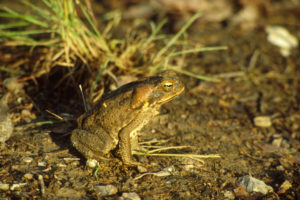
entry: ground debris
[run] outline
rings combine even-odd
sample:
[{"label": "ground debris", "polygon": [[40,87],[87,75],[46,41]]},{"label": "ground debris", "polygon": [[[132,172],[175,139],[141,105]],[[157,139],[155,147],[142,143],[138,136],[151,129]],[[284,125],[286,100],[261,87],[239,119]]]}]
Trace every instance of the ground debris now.
[{"label": "ground debris", "polygon": [[121,197],[120,196],[119,200],[140,200],[141,199],[138,194],[133,192],[128,192],[130,193],[123,193]]},{"label": "ground debris", "polygon": [[255,126],[262,127],[268,127],[272,126],[272,122],[270,117],[268,116],[258,116],[256,117],[255,117],[253,121],[254,121]]},{"label": "ground debris", "polygon": [[113,195],[117,193],[118,191],[117,187],[116,187],[113,185],[96,185],[98,186],[94,186],[94,190],[99,198],[100,197],[101,197]]},{"label": "ground debris", "polygon": [[268,36],[267,38],[269,42],[279,47],[280,48],[280,52],[282,56],[286,57],[290,56],[291,52],[291,49],[294,48],[298,47],[298,42],[297,37],[296,37],[290,33],[287,29],[281,26],[267,26],[266,29],[267,34],[268,32]]},{"label": "ground debris", "polygon": [[236,199],[235,198],[235,196],[233,192],[231,191],[225,191],[224,193],[224,197],[230,200]]},{"label": "ground debris", "polygon": [[4,191],[11,190],[11,191],[18,190],[22,187],[26,186],[28,184],[26,183],[16,183],[9,185],[11,184],[5,183],[0,183],[0,190]]},{"label": "ground debris", "polygon": [[9,190],[9,184],[5,183],[0,183],[0,190],[5,191]]},{"label": "ground debris", "polygon": [[277,194],[283,194],[292,187],[292,184],[287,180],[285,180],[281,185],[278,191],[277,190]]},{"label": "ground debris", "polygon": [[169,166],[171,167],[167,167],[165,168],[161,171],[156,172],[152,173],[148,172],[150,173],[145,173],[138,176],[133,179],[136,180],[137,180],[141,178],[146,175],[153,175],[159,177],[163,177],[172,175],[172,174],[175,170],[174,166]]},{"label": "ground debris", "polygon": [[5,142],[9,139],[12,134],[13,130],[13,125],[10,117],[8,111],[9,109],[7,104],[10,93],[6,93],[0,100],[0,149],[1,149]]},{"label": "ground debris", "polygon": [[241,187],[245,188],[247,192],[256,192],[264,194],[264,195],[268,193],[273,191],[273,189],[272,187],[265,184],[264,182],[249,175],[248,175],[238,178],[237,182]]}]

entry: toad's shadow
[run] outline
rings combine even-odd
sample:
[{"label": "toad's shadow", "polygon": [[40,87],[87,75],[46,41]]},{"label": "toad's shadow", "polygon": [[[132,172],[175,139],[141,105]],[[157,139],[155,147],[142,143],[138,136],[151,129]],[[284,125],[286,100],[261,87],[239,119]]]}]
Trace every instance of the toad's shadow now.
[{"label": "toad's shadow", "polygon": [[85,161],[85,159],[73,146],[70,139],[72,132],[72,130],[76,128],[76,122],[74,121],[69,121],[71,122],[66,122],[56,123],[50,127],[49,128],[51,131],[49,135],[50,135],[52,142],[54,142],[58,147],[59,145],[59,149],[54,152],[51,153],[53,153],[57,152],[59,155],[59,152],[63,152],[62,155],[66,155],[65,151],[66,152],[74,156],[75,157],[80,158],[80,161],[83,165]]}]

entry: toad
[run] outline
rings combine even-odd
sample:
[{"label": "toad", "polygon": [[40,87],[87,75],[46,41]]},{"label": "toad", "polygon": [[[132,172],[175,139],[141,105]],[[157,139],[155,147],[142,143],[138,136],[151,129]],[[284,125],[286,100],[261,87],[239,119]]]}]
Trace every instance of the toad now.
[{"label": "toad", "polygon": [[140,163],[135,161],[131,151],[138,148],[137,139],[137,132],[155,116],[159,113],[160,107],[182,93],[184,90],[184,85],[179,79],[174,72],[165,72],[156,76],[152,76],[136,81],[124,85],[119,88],[104,95],[94,107],[89,111],[80,116],[77,120],[78,128],[72,131],[71,141],[74,147],[87,159],[91,159],[102,160],[106,154],[113,150],[117,149],[124,164],[129,165],[139,165]]}]

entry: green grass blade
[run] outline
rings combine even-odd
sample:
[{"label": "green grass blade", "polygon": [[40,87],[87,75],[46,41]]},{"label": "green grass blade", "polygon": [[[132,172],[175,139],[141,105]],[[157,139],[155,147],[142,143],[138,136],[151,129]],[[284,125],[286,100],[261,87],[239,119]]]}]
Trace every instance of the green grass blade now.
[{"label": "green grass blade", "polygon": [[145,42],[144,44],[143,42],[142,48],[146,47],[148,44],[152,42],[157,34],[161,29],[167,22],[167,19],[165,19],[161,21],[158,25],[159,26],[154,27],[156,26],[152,23],[150,23],[151,28],[152,30],[151,34]]},{"label": "green grass blade", "polygon": [[[18,18],[24,20],[33,24],[35,24],[45,28],[48,28],[49,25],[45,22],[43,22],[39,20],[36,19],[36,16],[30,15],[26,15],[20,14],[6,7],[4,7],[3,10],[7,12],[7,13],[11,15],[7,15],[8,18]],[[5,17],[5,15],[2,16],[3,17]],[[0,16],[1,18],[1,15]]]},{"label": "green grass blade", "polygon": [[94,81],[92,86],[91,89],[90,93],[91,95],[94,91],[96,87],[96,86],[98,83],[103,74],[104,70],[108,67],[108,63],[110,62],[110,59],[107,59],[103,66],[101,67],[96,77],[95,81]]},{"label": "green grass blade", "polygon": [[167,44],[167,45],[158,52],[154,59],[154,62],[164,54],[178,39],[191,25],[195,20],[201,16],[201,13],[196,13],[180,30]]},{"label": "green grass blade", "polygon": [[52,15],[48,12],[48,10],[40,8],[31,3],[26,0],[21,0],[22,3],[27,6],[31,8],[39,14],[37,15],[39,15],[44,18],[47,19],[51,18]]},{"label": "green grass blade", "polygon": [[207,51],[225,50],[229,49],[226,47],[228,46],[217,46],[215,47],[207,47],[192,49],[181,51],[172,53],[171,52],[169,56],[177,56],[186,54],[195,53]]},{"label": "green grass blade", "polygon": [[[15,15],[16,14],[8,13],[0,12],[0,17],[5,18],[20,18]],[[4,7],[3,9],[5,9]]]},{"label": "green grass blade", "polygon": [[98,30],[97,29],[95,25],[90,17],[83,7],[82,4],[79,4],[80,7],[85,17],[88,21],[92,27],[97,36],[101,41],[105,49],[106,52],[107,50],[107,53],[111,54],[111,50],[110,50],[108,45],[107,44],[105,40]]},{"label": "green grass blade", "polygon": [[0,25],[0,29],[3,29],[1,30],[6,29],[15,28],[24,27],[30,25],[30,23],[26,22],[13,22],[15,23],[1,24]]},{"label": "green grass blade", "polygon": [[185,70],[179,69],[178,68],[173,66],[169,66],[169,70],[170,69],[176,72],[192,77],[202,80],[213,82],[220,82],[220,79],[215,78],[206,76],[199,75]]},{"label": "green grass blade", "polygon": [[25,31],[4,31],[0,32],[0,37],[9,37],[18,36],[22,36],[26,35],[26,36],[30,35],[39,34],[48,33],[52,31],[38,30],[27,30]]}]

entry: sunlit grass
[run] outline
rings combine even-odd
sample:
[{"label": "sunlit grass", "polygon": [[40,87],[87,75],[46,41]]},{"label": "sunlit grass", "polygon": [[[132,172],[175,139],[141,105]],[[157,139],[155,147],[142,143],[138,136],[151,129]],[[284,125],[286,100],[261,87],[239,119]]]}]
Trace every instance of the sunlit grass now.
[{"label": "sunlit grass", "polygon": [[[128,38],[115,39],[102,34],[107,32],[112,28],[112,24],[117,27],[121,20],[119,12],[111,12],[109,19],[111,20],[106,27],[97,27],[88,12],[86,6],[79,1],[53,0],[42,0],[42,4],[37,6],[26,0],[20,0],[25,7],[31,9],[30,14],[17,12],[7,7],[2,7],[2,12],[0,12],[0,17],[7,18],[12,22],[0,25],[0,41],[4,41],[4,45],[22,46],[39,47],[44,47],[49,48],[48,54],[45,58],[44,62],[49,66],[62,66],[73,67],[79,58],[87,67],[92,62],[100,58],[100,62],[104,68],[99,65],[92,69],[102,73],[101,76],[105,71],[118,68],[125,72],[137,73],[143,71],[143,72],[156,73],[168,69],[196,78],[208,81],[218,81],[218,79],[213,77],[209,77],[191,72],[173,64],[169,61],[174,58],[188,54],[193,54],[205,51],[220,50],[226,50],[225,46],[217,47],[210,47],[186,49],[179,39],[185,34],[187,30],[202,14],[197,13],[188,20],[180,30],[173,36],[169,37],[160,33],[162,29],[167,22],[166,18],[157,23],[149,22],[151,31],[147,36],[138,39]],[[99,73],[98,76],[93,77],[98,83]],[[85,22],[79,17],[80,13]],[[95,86],[91,88],[94,90]]]},{"label": "sunlit grass", "polygon": [[[73,66],[77,56],[85,63],[98,57],[102,51],[110,53],[108,46],[103,38],[89,18],[82,4],[78,1],[48,0],[42,0],[43,4],[43,7],[39,7],[25,0],[21,0],[25,7],[31,9],[32,14],[19,13],[7,7],[2,7],[3,12],[0,13],[0,17],[3,17],[16,20],[18,21],[5,24],[1,24],[0,39],[6,41],[11,41],[7,44],[18,46],[33,46],[31,47],[41,46],[56,47],[55,53],[52,57],[60,64],[64,66]],[[92,25],[93,31],[89,30],[87,27],[79,17],[75,7],[79,7],[89,23]]]}]

